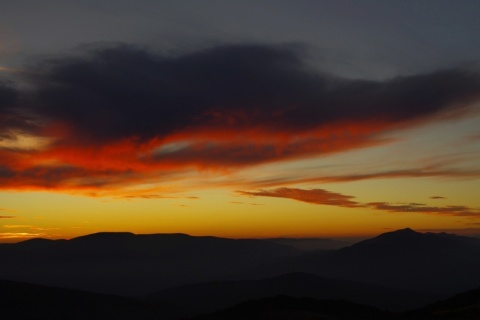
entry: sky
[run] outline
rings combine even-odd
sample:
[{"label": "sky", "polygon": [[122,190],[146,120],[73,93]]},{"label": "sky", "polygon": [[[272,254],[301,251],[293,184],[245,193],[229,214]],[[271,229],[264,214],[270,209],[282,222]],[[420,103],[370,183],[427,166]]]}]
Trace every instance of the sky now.
[{"label": "sky", "polygon": [[417,230],[480,234],[480,37],[480,5],[477,0],[447,1],[330,0],[314,1],[257,0],[253,1],[53,0],[0,2],[0,242],[13,242],[35,237],[68,238],[101,231],[130,231],[136,233],[180,233],[238,238],[297,237],[348,237],[369,236],[395,229],[410,227]]}]

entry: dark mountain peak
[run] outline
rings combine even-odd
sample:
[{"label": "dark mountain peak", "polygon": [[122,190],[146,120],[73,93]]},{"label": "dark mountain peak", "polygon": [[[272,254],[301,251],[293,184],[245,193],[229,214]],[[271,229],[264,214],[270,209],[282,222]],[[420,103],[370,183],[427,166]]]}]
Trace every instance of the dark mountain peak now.
[{"label": "dark mountain peak", "polygon": [[383,233],[376,237],[377,238],[385,238],[400,239],[400,240],[416,238],[417,239],[423,235],[423,233],[417,232],[410,228],[403,228],[405,229],[401,229],[390,232]]},{"label": "dark mountain peak", "polygon": [[370,240],[393,241],[398,241],[433,242],[443,243],[452,242],[467,242],[480,244],[480,242],[476,239],[451,233],[440,232],[440,233],[427,232],[423,233],[415,231],[409,228],[404,228],[406,229],[402,229],[390,232],[384,233]]},{"label": "dark mountain peak", "polygon": [[410,228],[401,229],[381,234],[373,238],[362,241],[355,244],[350,247],[357,247],[377,245],[384,244],[403,243],[404,244],[408,242],[416,241],[422,238],[424,234],[415,231]]},{"label": "dark mountain peak", "polygon": [[100,233],[96,233],[78,237],[71,239],[71,241],[95,241],[114,240],[127,239],[135,237],[135,234],[130,232],[98,232]]},{"label": "dark mountain peak", "polygon": [[403,234],[410,234],[419,233],[417,232],[412,229],[407,227],[407,228],[397,230],[392,232],[392,233]]},{"label": "dark mountain peak", "polygon": [[388,232],[381,234],[375,238],[384,237],[396,237],[400,238],[407,237],[416,237],[422,235],[422,233],[414,231],[413,229],[409,228],[406,228],[397,230],[389,232]]},{"label": "dark mountain peak", "polygon": [[405,259],[404,263],[417,259],[419,261],[424,261],[428,255],[430,261],[435,258],[438,263],[444,264],[443,259],[451,259],[455,256],[460,258],[462,252],[478,252],[480,249],[480,241],[470,238],[452,234],[438,233],[425,233],[417,232],[409,228],[398,230],[381,234],[376,237],[362,241],[333,253],[333,255],[340,256],[346,255],[350,258],[354,256],[360,259],[375,259],[385,261],[393,259],[398,261]]},{"label": "dark mountain peak", "polygon": [[408,253],[413,254],[415,251],[420,257],[423,254],[429,254],[434,251],[443,250],[453,250],[452,248],[459,249],[465,245],[474,246],[480,245],[480,241],[466,237],[458,236],[454,234],[438,233],[423,233],[415,231],[410,228],[406,228],[381,234],[373,238],[359,242],[349,247],[338,250],[341,252],[358,252],[358,254],[364,254],[366,251],[369,254],[392,255],[398,255],[400,252],[403,256]]}]

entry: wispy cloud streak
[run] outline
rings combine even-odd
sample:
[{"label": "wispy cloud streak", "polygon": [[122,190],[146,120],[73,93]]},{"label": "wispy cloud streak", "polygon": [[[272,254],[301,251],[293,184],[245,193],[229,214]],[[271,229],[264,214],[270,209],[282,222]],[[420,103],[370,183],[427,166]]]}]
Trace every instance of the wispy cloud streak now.
[{"label": "wispy cloud streak", "polygon": [[[273,178],[253,180],[245,183],[251,187],[263,188],[302,183],[311,183],[315,182],[322,183],[334,183],[351,182],[376,179],[418,178],[432,177],[451,178],[475,179],[480,177],[480,170],[445,169],[438,169],[432,170],[428,168],[417,168],[415,169],[391,170],[376,172],[356,174],[333,175],[305,176],[280,175]],[[436,199],[441,199],[437,197]]]}]

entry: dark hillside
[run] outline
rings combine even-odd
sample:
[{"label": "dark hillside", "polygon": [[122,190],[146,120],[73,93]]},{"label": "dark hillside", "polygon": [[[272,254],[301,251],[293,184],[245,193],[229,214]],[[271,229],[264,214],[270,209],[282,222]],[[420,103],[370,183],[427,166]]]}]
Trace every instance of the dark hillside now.
[{"label": "dark hillside", "polygon": [[40,319],[63,320],[68,319],[75,320],[79,319],[118,320],[130,320],[176,319],[185,315],[183,311],[175,307],[159,303],[154,304],[129,298],[60,288],[41,286],[4,280],[0,280],[0,295],[1,315],[2,319],[36,320]]}]

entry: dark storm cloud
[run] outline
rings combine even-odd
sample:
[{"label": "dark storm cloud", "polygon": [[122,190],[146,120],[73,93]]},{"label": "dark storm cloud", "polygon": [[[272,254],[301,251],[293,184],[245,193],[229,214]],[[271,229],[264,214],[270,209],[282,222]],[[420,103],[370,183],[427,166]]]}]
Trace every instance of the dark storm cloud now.
[{"label": "dark storm cloud", "polygon": [[0,141],[4,139],[14,139],[19,132],[35,134],[38,130],[39,126],[37,121],[44,116],[39,114],[40,118],[37,118],[37,110],[32,110],[34,114],[30,114],[27,107],[21,105],[23,99],[22,94],[15,86],[14,83],[7,81],[2,81],[0,78]]},{"label": "dark storm cloud", "polygon": [[224,126],[224,117],[229,117],[239,126],[251,124],[243,118],[259,112],[259,116],[250,118],[257,121],[281,107],[285,98],[283,92],[295,93],[302,84],[303,80],[294,78],[305,77],[299,69],[299,63],[293,53],[285,49],[254,46],[216,48],[179,57],[164,57],[126,46],[95,51],[89,58],[67,59],[51,62],[45,76],[40,79],[39,111],[55,119],[66,121],[79,130],[84,129],[97,139],[111,139],[134,136],[145,138],[167,134],[202,124]]},{"label": "dark storm cloud", "polygon": [[18,93],[9,82],[3,81],[0,78],[0,138],[5,137],[10,135],[10,130],[16,128],[21,125],[21,121],[16,115],[14,108],[17,102],[19,97]]},{"label": "dark storm cloud", "polygon": [[16,91],[12,86],[11,84],[7,82],[0,79],[0,112],[3,112],[7,110],[13,106],[16,102],[18,98],[18,95]]},{"label": "dark storm cloud", "polygon": [[[137,183],[161,172],[179,172],[186,169],[226,169],[315,156],[373,146],[391,142],[381,134],[435,119],[439,115],[457,115],[468,110],[469,103],[480,95],[480,75],[462,68],[378,81],[344,79],[316,71],[302,61],[305,51],[291,46],[234,45],[217,47],[182,55],[164,55],[125,45],[113,47],[92,49],[88,52],[41,62],[36,69],[23,74],[30,82],[20,91],[7,82],[0,84],[0,139],[6,139],[0,149],[0,188],[95,188]],[[350,181],[380,177],[417,176],[422,174],[416,171],[390,172],[334,177],[307,178],[319,180]],[[42,143],[33,139],[23,150],[11,148],[22,134],[44,139]]]},{"label": "dark storm cloud", "polygon": [[367,121],[374,120],[401,123],[421,119],[442,112],[461,108],[480,94],[480,79],[477,73],[461,69],[444,70],[422,75],[400,77],[380,82],[342,79],[312,71],[303,64],[299,52],[291,47],[251,45],[214,47],[213,48],[180,56],[164,56],[128,46],[121,46],[95,50],[82,57],[58,59],[45,64],[41,76],[37,79],[38,93],[34,111],[54,121],[62,122],[84,137],[97,142],[133,137],[144,140],[199,129],[240,131],[253,128],[261,128],[270,132],[290,132],[294,134],[314,129],[326,124],[350,121]]}]

